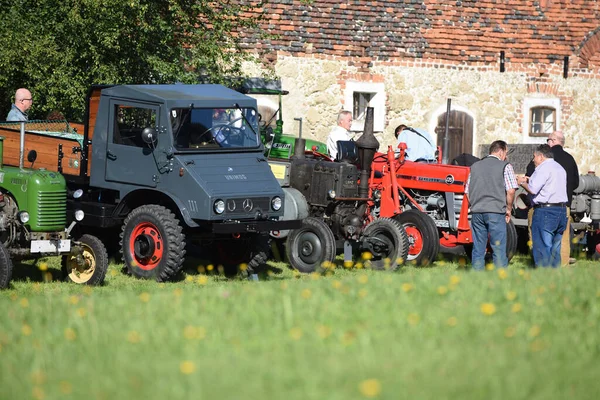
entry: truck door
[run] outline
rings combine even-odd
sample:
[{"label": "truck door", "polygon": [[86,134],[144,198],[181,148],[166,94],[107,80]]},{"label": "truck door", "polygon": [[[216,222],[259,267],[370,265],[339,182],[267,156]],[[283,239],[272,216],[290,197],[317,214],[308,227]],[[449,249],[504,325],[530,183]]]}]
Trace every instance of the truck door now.
[{"label": "truck door", "polygon": [[155,143],[154,147],[144,142],[141,135],[144,128],[154,128],[158,131],[160,114],[158,105],[139,103],[115,99],[110,102],[111,114],[109,118],[105,177],[106,181],[119,182],[151,187],[156,187],[159,174],[154,152],[159,143]]}]

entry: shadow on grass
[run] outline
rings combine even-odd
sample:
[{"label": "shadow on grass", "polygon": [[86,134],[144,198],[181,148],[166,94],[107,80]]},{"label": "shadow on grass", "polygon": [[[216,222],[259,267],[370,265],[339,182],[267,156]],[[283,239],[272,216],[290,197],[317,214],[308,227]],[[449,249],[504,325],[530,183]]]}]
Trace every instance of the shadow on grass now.
[{"label": "shadow on grass", "polygon": [[40,268],[41,262],[37,258],[32,260],[25,260],[13,261],[13,266],[12,281],[31,282],[41,282],[60,281],[64,280],[60,267],[57,268],[49,266],[45,262],[46,268]]}]

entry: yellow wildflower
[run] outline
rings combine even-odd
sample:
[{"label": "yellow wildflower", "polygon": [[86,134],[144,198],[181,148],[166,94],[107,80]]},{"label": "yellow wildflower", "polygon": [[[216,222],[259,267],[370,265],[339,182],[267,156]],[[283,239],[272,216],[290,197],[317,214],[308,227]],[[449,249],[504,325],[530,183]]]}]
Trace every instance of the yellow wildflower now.
[{"label": "yellow wildflower", "polygon": [[516,299],[517,295],[518,294],[514,291],[510,291],[506,293],[506,296],[507,300],[512,301]]},{"label": "yellow wildflower", "polygon": [[76,332],[71,328],[66,328],[64,332],[65,339],[72,341],[76,339]]},{"label": "yellow wildflower", "polygon": [[508,277],[508,273],[506,269],[507,268],[501,268],[497,271],[499,279],[506,279]]},{"label": "yellow wildflower", "polygon": [[480,307],[481,312],[485,315],[491,316],[491,315],[495,314],[496,310],[496,308],[494,304],[492,303],[482,303]]},{"label": "yellow wildflower", "polygon": [[294,327],[290,329],[289,333],[290,337],[294,340],[299,340],[302,338],[303,334],[303,332],[301,328],[297,327]]},{"label": "yellow wildflower", "polygon": [[381,393],[381,383],[376,379],[368,379],[362,381],[359,385],[359,389],[362,395],[368,398],[373,398],[377,396]]},{"label": "yellow wildflower", "polygon": [[191,361],[184,361],[180,363],[180,372],[183,374],[187,375],[192,374],[195,370],[196,369],[195,364]]}]

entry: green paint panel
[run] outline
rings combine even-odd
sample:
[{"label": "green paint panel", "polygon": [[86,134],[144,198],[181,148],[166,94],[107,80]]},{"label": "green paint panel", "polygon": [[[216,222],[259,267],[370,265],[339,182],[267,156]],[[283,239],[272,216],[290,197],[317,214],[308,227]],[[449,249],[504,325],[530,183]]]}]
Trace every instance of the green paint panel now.
[{"label": "green paint panel", "polygon": [[5,195],[11,195],[15,200],[20,211],[27,211],[31,218],[26,225],[30,231],[40,232],[63,231],[66,223],[66,185],[64,177],[60,173],[42,170],[21,170],[15,167],[3,166],[0,170],[0,187]]}]

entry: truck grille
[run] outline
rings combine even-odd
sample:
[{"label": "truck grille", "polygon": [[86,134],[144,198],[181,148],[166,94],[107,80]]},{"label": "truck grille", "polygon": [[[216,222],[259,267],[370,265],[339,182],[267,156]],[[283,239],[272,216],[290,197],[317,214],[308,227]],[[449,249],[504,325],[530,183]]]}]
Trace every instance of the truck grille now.
[{"label": "truck grille", "polygon": [[60,191],[40,191],[38,194],[37,206],[38,214],[38,229],[46,229],[50,230],[63,229],[66,223],[66,190]]},{"label": "truck grille", "polygon": [[246,198],[230,199],[226,200],[225,209],[225,215],[238,214],[251,214],[253,215],[259,210],[264,213],[270,213],[270,198],[266,197],[254,197],[250,198]]}]

